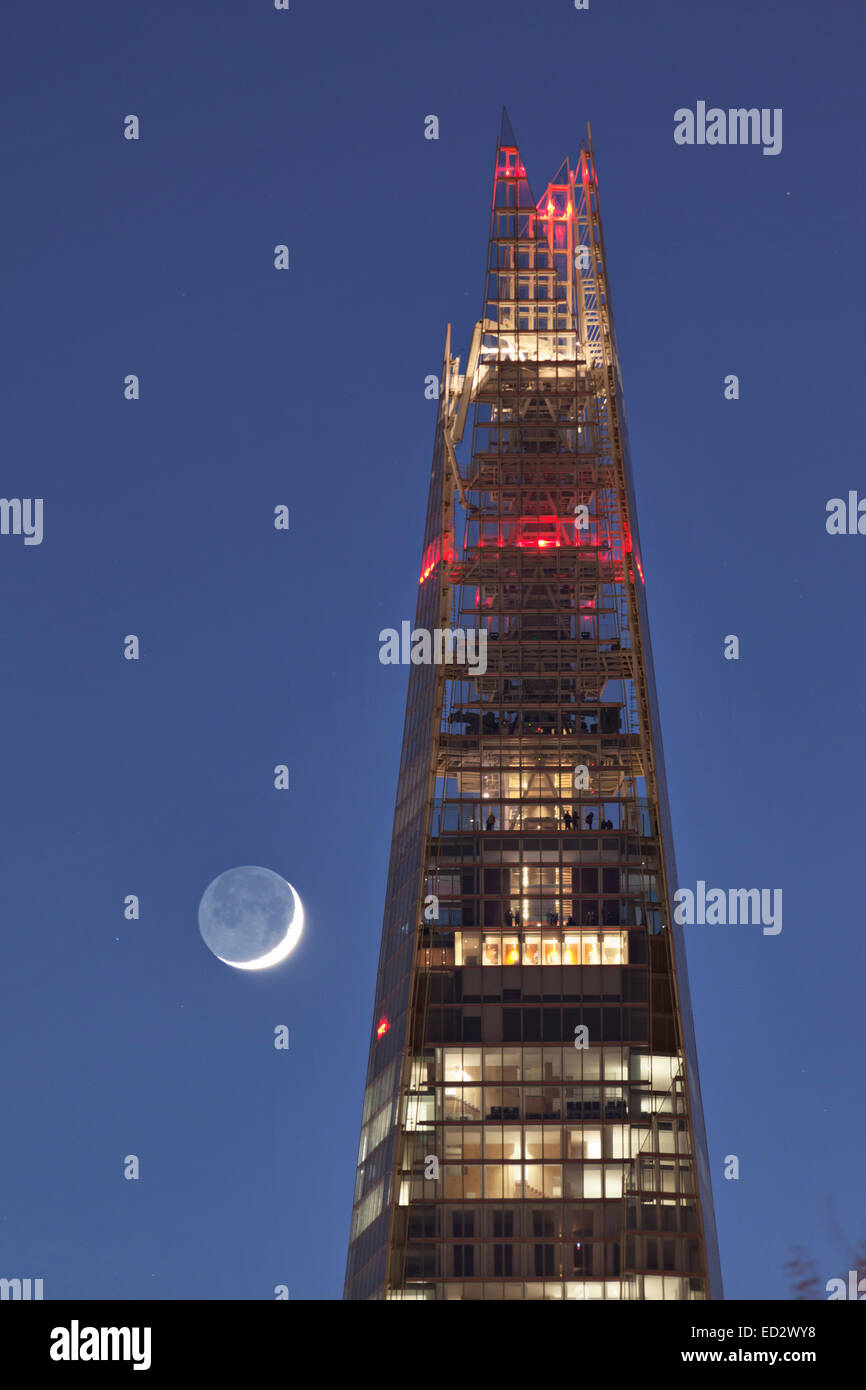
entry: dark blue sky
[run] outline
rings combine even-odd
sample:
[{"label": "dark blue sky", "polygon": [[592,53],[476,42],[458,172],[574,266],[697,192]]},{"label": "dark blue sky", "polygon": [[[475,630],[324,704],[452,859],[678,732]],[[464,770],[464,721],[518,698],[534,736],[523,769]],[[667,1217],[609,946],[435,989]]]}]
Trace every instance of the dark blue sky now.
[{"label": "dark blue sky", "polygon": [[[284,1282],[295,1299],[341,1296],[405,691],[406,669],[379,665],[377,632],[413,616],[436,406],[424,398],[424,377],[439,370],[447,320],[464,355],[481,304],[494,150],[504,102],[537,193],[592,124],[624,381],[681,885],[783,888],[785,925],[777,938],[752,927],[688,928],[689,964],[727,1296],[787,1297],[784,1261],[796,1242],[814,1248],[822,1282],[850,1267],[832,1227],[864,1236],[863,866],[864,538],[826,535],[826,500],[866,486],[863,458],[863,13],[852,3],[645,4],[599,0],[578,14],[568,0],[350,4],[297,0],[282,14],[268,0],[58,4],[6,0],[1,31],[3,496],[45,498],[43,545],[0,535],[2,1037],[4,1141],[0,1149],[0,1276],[44,1277],[46,1298],[268,1298]],[[217,873],[246,862],[283,872],[304,896],[309,928],[288,964],[262,977],[229,970],[206,952],[196,926],[198,897]],[[697,104],[783,108],[783,152],[674,145],[674,110]],[[291,507],[289,534],[271,529],[275,504]],[[122,660],[125,634],[140,635],[142,660]],[[141,921],[123,920],[125,894],[141,895]],[[740,662],[722,659],[725,634],[741,636]],[[291,271],[273,270],[274,244],[289,244]],[[291,790],[273,790],[274,764],[290,765]],[[139,373],[142,400],[124,402],[122,381]],[[141,117],[141,140],[121,138],[126,114]],[[273,1051],[273,1029],[291,1027],[291,1051]],[[740,376],[740,401],[723,400],[725,374]],[[141,1181],[122,1178],[127,1153],[140,1156]],[[739,1182],[721,1177],[730,1153],[740,1156]],[[429,113],[440,117],[439,142],[423,139]]]}]

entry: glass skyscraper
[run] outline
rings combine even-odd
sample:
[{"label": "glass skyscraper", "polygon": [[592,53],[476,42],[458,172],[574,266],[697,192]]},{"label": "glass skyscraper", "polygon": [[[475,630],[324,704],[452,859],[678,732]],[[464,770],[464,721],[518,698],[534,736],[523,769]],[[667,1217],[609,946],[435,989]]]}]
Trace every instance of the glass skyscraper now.
[{"label": "glass skyscraper", "polygon": [[685,1300],[723,1297],[682,934],[670,912],[676,878],[624,408],[590,134],[573,170],[566,160],[539,199],[534,195],[506,116],[497,147],[483,310],[462,372],[446,341],[415,621],[404,731],[345,1288],[346,1299]]}]

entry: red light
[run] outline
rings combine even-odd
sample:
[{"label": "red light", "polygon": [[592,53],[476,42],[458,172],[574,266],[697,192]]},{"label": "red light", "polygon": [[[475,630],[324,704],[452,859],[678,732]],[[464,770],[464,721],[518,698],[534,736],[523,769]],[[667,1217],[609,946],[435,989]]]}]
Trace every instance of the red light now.
[{"label": "red light", "polygon": [[386,1018],[382,1018],[379,1023],[377,1029],[377,1038],[381,1039],[391,1026]]},{"label": "red light", "polygon": [[456,553],[451,542],[452,538],[450,532],[445,535],[443,543],[439,538],[434,539],[426,549],[422,558],[422,566],[418,582],[423,584],[436,568],[442,558],[447,563],[451,563],[456,557]]}]

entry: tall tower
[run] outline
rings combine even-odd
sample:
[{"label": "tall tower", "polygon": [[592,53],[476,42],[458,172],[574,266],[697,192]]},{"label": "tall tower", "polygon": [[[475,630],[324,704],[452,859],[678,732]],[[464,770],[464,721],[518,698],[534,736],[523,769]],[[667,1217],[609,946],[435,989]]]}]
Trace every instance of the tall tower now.
[{"label": "tall tower", "polygon": [[[533,194],[506,115],[497,146],[485,294],[463,374],[446,338],[410,674],[345,1289],[347,1299],[719,1299],[723,1297],[682,934],[670,911],[676,880],[632,477],[590,134],[573,171],[565,161],[539,200]],[[472,452],[464,465],[457,456],[472,408]]]}]

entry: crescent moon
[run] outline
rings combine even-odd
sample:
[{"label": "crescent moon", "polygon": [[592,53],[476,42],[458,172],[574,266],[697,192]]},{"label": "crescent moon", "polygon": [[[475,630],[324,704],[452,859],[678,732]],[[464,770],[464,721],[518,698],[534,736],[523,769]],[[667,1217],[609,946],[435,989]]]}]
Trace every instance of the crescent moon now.
[{"label": "crescent moon", "polygon": [[301,899],[292,885],[286,881],[292,894],[294,907],[293,916],[285,937],[278,945],[262,956],[253,960],[240,962],[222,957],[218,957],[222,962],[235,968],[249,970],[258,970],[270,968],[287,958],[296,945],[302,933],[304,924],[304,914]]}]

